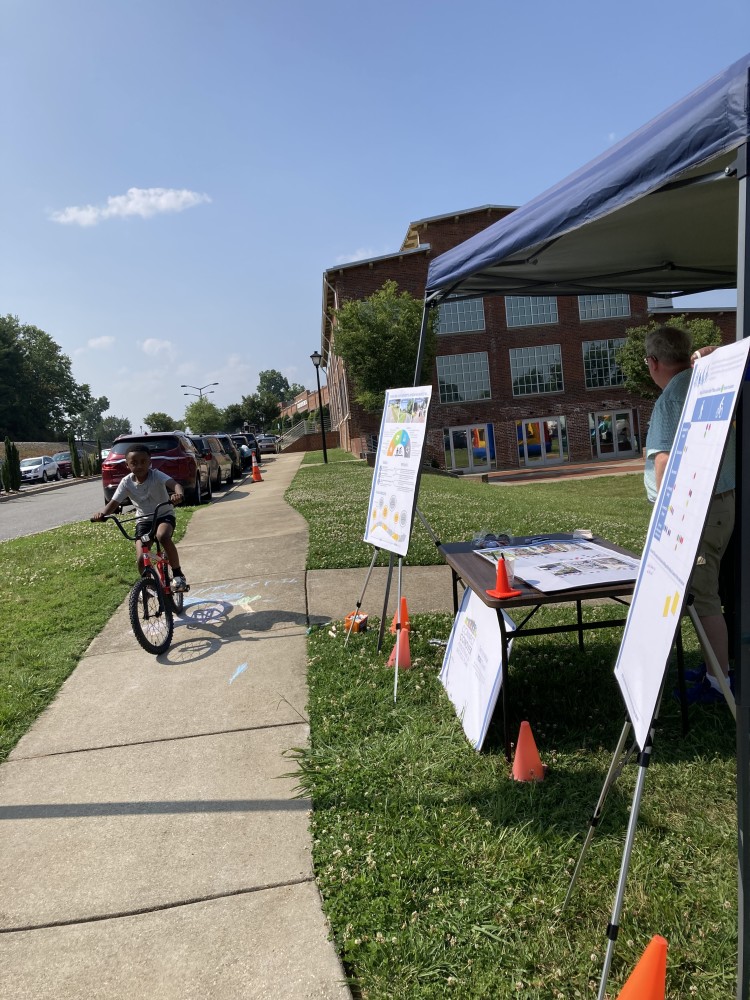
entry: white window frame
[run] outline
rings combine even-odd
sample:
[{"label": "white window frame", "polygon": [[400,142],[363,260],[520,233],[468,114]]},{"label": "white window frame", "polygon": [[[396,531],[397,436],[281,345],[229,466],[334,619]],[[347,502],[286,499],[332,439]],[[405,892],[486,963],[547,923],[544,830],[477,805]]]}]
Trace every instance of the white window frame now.
[{"label": "white window frame", "polygon": [[556,296],[505,296],[506,322],[508,328],[555,324],[559,322]]}]

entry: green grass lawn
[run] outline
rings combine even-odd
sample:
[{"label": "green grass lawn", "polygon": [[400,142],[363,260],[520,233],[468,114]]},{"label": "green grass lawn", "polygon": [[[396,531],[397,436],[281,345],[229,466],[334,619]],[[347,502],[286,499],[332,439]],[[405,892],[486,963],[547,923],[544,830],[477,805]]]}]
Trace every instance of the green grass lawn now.
[{"label": "green grass lawn", "polygon": [[[642,479],[637,475],[616,476],[570,481],[539,482],[522,485],[488,485],[477,481],[436,475],[423,475],[417,505],[434,532],[443,542],[469,540],[479,530],[520,535],[534,533],[567,532],[577,528],[590,528],[593,532],[634,552],[642,551],[651,510],[643,491]],[[353,464],[302,466],[285,497],[307,519],[310,531],[308,569],[369,566],[373,549],[363,542],[373,470],[361,461]],[[419,518],[415,517],[406,563],[413,565],[428,565],[442,562],[436,547]],[[387,553],[379,554],[379,564],[388,563]]]},{"label": "green grass lawn", "polygon": [[[352,453],[340,448],[334,448],[327,450],[328,465],[342,462],[354,462],[358,460]],[[312,465],[323,464],[324,460],[322,450],[306,452],[303,459],[302,465]]]},{"label": "green grass lawn", "polygon": [[[133,543],[125,541],[113,524],[94,524],[84,521],[19,539],[0,542],[0,557],[3,569],[0,579],[0,686],[0,760],[4,759],[37,717],[52,700],[89,645],[125,597],[137,576]],[[177,509],[176,542],[181,538],[193,509]]]},{"label": "green grass lawn", "polygon": [[[397,703],[393,702],[393,672],[385,666],[392,642],[376,653],[376,620],[365,635],[353,636],[345,649],[342,624],[313,631],[309,647],[311,744],[297,753],[303,789],[312,796],[315,873],[337,945],[358,995],[367,1000],[444,998],[564,998],[597,996],[637,768],[631,763],[613,787],[568,909],[560,909],[624,721],[624,707],[613,673],[621,630],[587,631],[585,653],[579,653],[575,636],[532,637],[514,644],[510,670],[511,733],[514,739],[522,719],[528,719],[549,774],[541,785],[515,784],[502,751],[502,733],[494,722],[482,753],[473,751],[438,680],[443,651],[429,640],[446,640],[453,620],[450,615],[415,615],[411,637],[412,670],[401,673]],[[733,994],[736,971],[736,818],[734,726],[725,706],[691,709],[691,732],[682,735],[671,670],[641,807],[608,994],[614,999],[654,933],[669,940],[667,997],[718,1000]],[[641,550],[650,514],[638,475],[502,487],[425,475],[418,504],[436,533],[445,541],[468,539],[479,529],[522,534],[586,527],[636,552]],[[286,496],[310,521],[309,567],[367,566],[372,550],[362,542],[372,470],[360,465],[301,469]],[[433,542],[416,522],[407,562],[425,564],[439,561]],[[683,627],[688,667],[701,658],[691,627]],[[555,607],[540,611],[536,624],[558,624],[569,612]],[[601,607],[594,613],[619,617],[622,609]]]}]

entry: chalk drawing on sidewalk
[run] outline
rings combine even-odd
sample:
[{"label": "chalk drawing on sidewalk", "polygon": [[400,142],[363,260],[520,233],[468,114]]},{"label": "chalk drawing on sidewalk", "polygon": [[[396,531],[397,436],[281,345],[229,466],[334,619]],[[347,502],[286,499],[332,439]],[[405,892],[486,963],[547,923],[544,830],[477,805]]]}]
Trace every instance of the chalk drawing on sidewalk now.
[{"label": "chalk drawing on sidewalk", "polygon": [[237,668],[232,676],[229,680],[229,684],[231,685],[235,679],[241,675],[248,667],[248,663],[246,662],[237,667]]}]

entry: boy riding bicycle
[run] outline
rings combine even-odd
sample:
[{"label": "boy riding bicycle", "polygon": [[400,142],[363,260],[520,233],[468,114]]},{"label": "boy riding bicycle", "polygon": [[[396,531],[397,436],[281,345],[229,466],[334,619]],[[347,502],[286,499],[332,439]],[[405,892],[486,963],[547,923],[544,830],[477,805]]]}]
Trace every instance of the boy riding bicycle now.
[{"label": "boy riding bicycle", "polygon": [[[139,573],[143,571],[142,544],[139,537],[151,531],[153,514],[159,504],[167,502],[178,505],[184,501],[184,488],[165,473],[151,468],[151,459],[149,449],[143,444],[135,444],[127,451],[126,462],[129,472],[118,485],[111,499],[102,510],[93,515],[92,521],[101,521],[106,516],[116,511],[125,499],[130,499],[136,509],[136,546]],[[176,523],[173,507],[163,508],[156,521],[154,536],[158,540],[166,554],[173,572],[172,588],[179,593],[188,587],[180,566],[178,551],[171,539]]]}]

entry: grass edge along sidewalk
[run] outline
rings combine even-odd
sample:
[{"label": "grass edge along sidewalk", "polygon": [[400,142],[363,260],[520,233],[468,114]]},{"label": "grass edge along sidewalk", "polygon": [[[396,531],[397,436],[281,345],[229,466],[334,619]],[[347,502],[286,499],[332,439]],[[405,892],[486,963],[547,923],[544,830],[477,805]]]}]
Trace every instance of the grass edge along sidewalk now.
[{"label": "grass edge along sidewalk", "polygon": [[[511,660],[515,728],[528,717],[549,773],[541,785],[514,784],[495,733],[481,755],[471,749],[437,678],[443,651],[429,641],[448,637],[450,615],[416,615],[411,636],[412,669],[400,677],[398,701],[393,705],[393,672],[384,665],[391,647],[375,652],[377,621],[344,649],[342,624],[313,630],[309,642],[311,746],[296,753],[303,789],[312,796],[313,860],[325,910],[355,989],[363,998],[559,998],[596,996],[636,770],[629,766],[610,793],[602,821],[566,912],[560,907],[623,722],[624,709],[612,671],[620,634],[614,630],[587,632],[585,653],[579,654],[574,636],[539,637],[516,643]],[[691,733],[681,737],[678,706],[669,696],[663,706],[639,819],[609,990],[614,999],[654,933],[669,940],[667,997],[725,998],[733,991],[736,973],[736,839],[734,734],[726,708],[693,709]],[[587,527],[639,551],[648,518],[637,477],[500,488],[424,476],[419,506],[445,541],[470,537],[476,528],[523,533]],[[371,471],[347,465],[348,486],[340,469],[302,468],[286,496],[310,521],[310,566],[366,565],[372,551],[361,543]],[[691,628],[683,628],[689,667],[700,658]],[[330,509],[342,510],[342,523],[331,530]],[[550,625],[564,612],[550,607],[543,612]]]},{"label": "grass edge along sidewalk", "polygon": [[[85,520],[32,535],[0,542],[3,572],[0,576],[0,649],[4,650],[0,662],[0,761],[4,760],[24,733],[51,702],[88,647],[124,599],[137,577],[133,543],[126,542],[111,524],[94,524]],[[194,508],[177,508],[176,542],[182,537]]]}]

